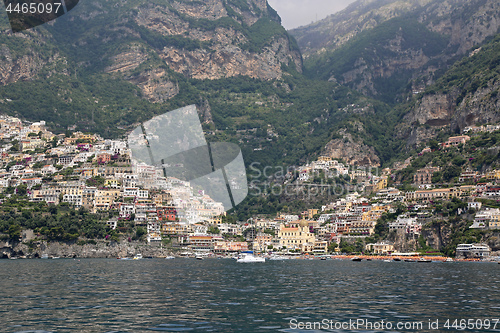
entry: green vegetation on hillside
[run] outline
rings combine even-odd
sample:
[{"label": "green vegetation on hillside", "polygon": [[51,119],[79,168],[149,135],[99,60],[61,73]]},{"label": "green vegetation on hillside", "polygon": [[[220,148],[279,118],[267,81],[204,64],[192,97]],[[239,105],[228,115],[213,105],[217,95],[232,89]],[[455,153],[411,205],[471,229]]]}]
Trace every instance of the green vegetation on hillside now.
[{"label": "green vegetation on hillside", "polygon": [[[326,80],[333,76],[339,81],[343,81],[343,75],[363,65],[370,67],[379,65],[384,62],[394,61],[404,53],[412,51],[417,52],[421,50],[425,56],[432,57],[443,51],[448,43],[448,38],[431,31],[415,19],[406,17],[397,17],[383,23],[370,30],[363,31],[341,48],[333,52],[328,52],[318,57],[312,57],[305,62],[306,72],[309,77],[314,77]],[[412,76],[412,72],[408,70],[399,70],[396,65],[395,72],[390,78],[374,75],[376,79],[374,83],[378,92],[377,98],[386,102],[393,103],[394,97],[404,92],[408,81]],[[348,83],[349,86],[354,86],[365,78],[358,75],[353,81]]]},{"label": "green vegetation on hillside", "polygon": [[[432,94],[441,93],[446,94],[454,90],[460,92],[456,100],[457,105],[461,103],[466,96],[474,94],[477,90],[488,86],[497,82],[500,76],[500,35],[497,35],[480,47],[480,51],[470,56],[466,56],[451,67],[443,76],[438,79],[436,83],[427,88],[425,92],[420,98],[426,94]],[[490,98],[494,100],[497,99],[498,90],[492,92]]]},{"label": "green vegetation on hillside", "polygon": [[48,205],[45,203],[35,203],[27,201],[25,196],[20,195],[16,195],[9,199],[3,199],[0,217],[0,232],[5,233],[11,240],[18,241],[21,229],[32,229],[44,236],[49,240],[70,241],[76,241],[79,237],[88,238],[103,238],[111,232],[103,221],[104,217],[95,214],[91,214],[82,209],[77,211],[66,204],[56,205]]},{"label": "green vegetation on hillside", "polygon": [[[438,167],[442,170],[435,172],[432,179],[433,183],[456,183],[462,171],[469,170],[483,172],[490,170],[500,168],[500,154],[496,147],[500,141],[500,130],[492,133],[481,133],[472,136],[470,141],[458,147],[452,147],[445,149],[440,148],[422,155],[416,156],[408,167],[398,172],[396,177],[404,184],[408,185],[413,182],[413,176],[417,170],[421,169],[428,166]],[[434,145],[437,146],[437,141],[431,139],[430,146]]]}]

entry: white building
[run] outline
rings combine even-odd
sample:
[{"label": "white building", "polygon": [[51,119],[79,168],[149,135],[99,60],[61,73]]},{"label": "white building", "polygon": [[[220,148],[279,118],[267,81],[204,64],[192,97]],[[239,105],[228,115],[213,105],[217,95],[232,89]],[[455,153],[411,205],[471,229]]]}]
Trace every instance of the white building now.
[{"label": "white building", "polygon": [[81,194],[64,194],[63,197],[63,202],[66,202],[72,205],[76,208],[80,208],[81,207],[83,203],[83,199]]},{"label": "white building", "polygon": [[486,258],[490,256],[490,254],[491,250],[489,246],[485,244],[459,244],[456,249],[456,254],[457,258]]},{"label": "white building", "polygon": [[469,228],[482,229],[490,227],[494,228],[500,226],[500,209],[487,208],[480,211],[475,215],[474,224]]},{"label": "white building", "polygon": [[389,230],[392,231],[404,230],[405,233],[410,234],[420,234],[421,232],[422,225],[421,224],[417,222],[417,218],[410,218],[404,215],[399,215],[396,221],[392,222],[389,223]]}]

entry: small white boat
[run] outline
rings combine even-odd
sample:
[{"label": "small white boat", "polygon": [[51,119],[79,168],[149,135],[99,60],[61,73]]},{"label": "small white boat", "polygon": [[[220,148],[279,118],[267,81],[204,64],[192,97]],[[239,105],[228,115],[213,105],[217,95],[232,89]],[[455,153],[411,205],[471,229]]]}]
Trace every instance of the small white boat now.
[{"label": "small white boat", "polygon": [[138,260],[143,259],[143,258],[142,254],[136,254],[133,258],[133,260]]},{"label": "small white boat", "polygon": [[451,258],[447,258],[444,262],[453,262],[455,261]]},{"label": "small white boat", "polygon": [[268,259],[271,260],[288,260],[289,258],[290,257],[282,256],[272,256]]},{"label": "small white boat", "polygon": [[242,263],[264,262],[265,262],[265,258],[264,257],[260,257],[254,256],[253,251],[246,251],[241,253],[237,260],[237,262]]},{"label": "small white boat", "polygon": [[421,258],[416,262],[423,263],[430,263],[433,261],[430,259],[425,258]]},{"label": "small white boat", "polygon": [[43,255],[39,258],[44,259],[49,259],[49,258],[48,254],[41,254]]},{"label": "small white boat", "polygon": [[172,259],[176,259],[175,258],[174,256],[166,256],[165,259],[170,259],[168,260]]}]

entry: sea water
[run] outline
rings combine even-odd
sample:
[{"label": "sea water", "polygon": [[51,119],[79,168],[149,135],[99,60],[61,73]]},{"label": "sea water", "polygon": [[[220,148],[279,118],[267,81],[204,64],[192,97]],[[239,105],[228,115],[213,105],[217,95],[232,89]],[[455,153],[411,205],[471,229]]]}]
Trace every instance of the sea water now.
[{"label": "sea water", "polygon": [[463,326],[459,323],[471,325],[460,331],[468,332],[500,332],[500,265],[493,263],[417,263],[372,261],[354,262],[346,260],[290,260],[243,264],[231,259],[209,259],[201,260],[177,258],[173,260],[156,259],[128,260],[104,259],[0,260],[0,332],[251,332],[444,332],[459,331]]}]

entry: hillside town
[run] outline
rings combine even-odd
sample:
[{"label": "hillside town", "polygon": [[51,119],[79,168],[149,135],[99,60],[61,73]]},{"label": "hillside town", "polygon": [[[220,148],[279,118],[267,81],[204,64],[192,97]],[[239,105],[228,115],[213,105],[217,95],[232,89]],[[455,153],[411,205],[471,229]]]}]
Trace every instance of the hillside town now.
[{"label": "hillside town", "polygon": [[[341,244],[355,244],[358,239],[375,239],[377,224],[383,215],[392,214],[395,218],[384,224],[388,231],[406,239],[419,239],[423,226],[439,213],[441,202],[458,202],[454,215],[467,214],[472,221],[470,228],[482,230],[500,229],[500,209],[483,206],[483,200],[500,197],[500,170],[479,171],[463,170],[458,178],[458,185],[438,187],[431,180],[439,168],[427,167],[417,170],[413,176],[414,189],[405,191],[398,189],[394,173],[406,167],[404,162],[393,169],[387,168],[380,171],[376,168],[349,166],[327,156],[320,156],[317,160],[290,172],[284,177],[283,186],[313,186],[318,183],[327,188],[337,187],[334,180],[343,179],[342,193],[329,203],[300,212],[280,213],[273,217],[257,215],[246,221],[231,223],[226,219],[223,206],[203,193],[194,193],[188,182],[163,176],[162,170],[134,161],[125,141],[104,139],[97,135],[78,132],[56,135],[48,130],[44,121],[26,123],[15,117],[1,116],[0,121],[1,156],[0,185],[5,200],[15,194],[23,194],[32,202],[44,202],[50,205],[66,204],[76,209],[84,209],[93,213],[107,213],[108,218],[102,221],[113,231],[124,221],[146,228],[146,240],[152,246],[161,246],[165,239],[180,251],[227,253],[249,250],[268,252],[324,254],[345,251]],[[388,241],[366,243],[358,252],[384,255],[408,250]],[[460,244],[457,248],[457,257],[488,257],[491,251],[486,244]],[[471,137],[463,135],[449,138],[440,144],[443,150],[466,144]],[[420,154],[428,153],[431,148],[425,148]]]}]

